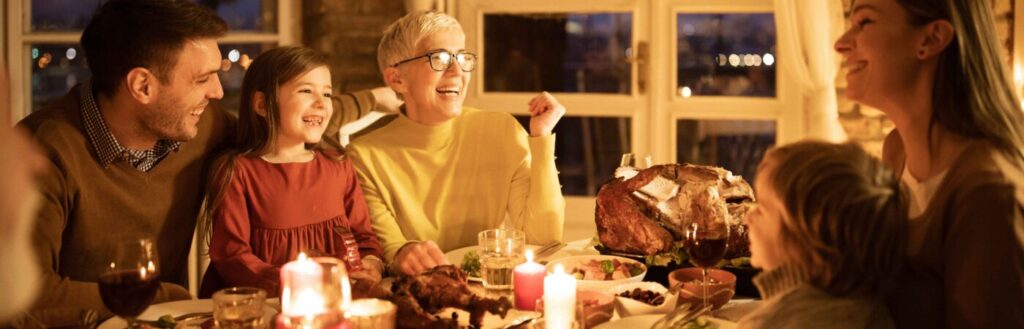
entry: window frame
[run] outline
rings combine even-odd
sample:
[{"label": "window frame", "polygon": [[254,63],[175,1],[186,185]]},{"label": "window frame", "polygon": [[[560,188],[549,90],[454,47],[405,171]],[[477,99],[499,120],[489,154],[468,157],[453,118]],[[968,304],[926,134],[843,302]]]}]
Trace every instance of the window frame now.
[{"label": "window frame", "polygon": [[[5,38],[0,35],[0,41],[4,41],[5,64],[10,83],[10,98],[9,103],[11,123],[16,123],[31,112],[31,65],[25,65],[30,57],[30,44],[79,44],[82,31],[40,32],[31,32],[31,1],[6,1],[6,10],[3,14],[6,19]],[[223,37],[218,39],[218,43],[261,43],[272,42],[280,46],[300,43],[302,27],[302,0],[278,0],[276,10],[278,14],[277,23],[277,32],[229,32]]]},{"label": "window frame", "polygon": [[[497,0],[446,0],[447,12],[458,18],[467,34],[467,46],[484,58],[482,22],[485,13],[569,12],[576,13],[599,12],[630,12],[633,16],[632,54],[646,45],[647,53],[632,58],[631,95],[584,93],[558,93],[554,94],[568,110],[566,116],[603,117],[631,117],[631,152],[641,157],[650,154],[655,163],[676,163],[677,119],[714,120],[774,120],[776,125],[776,143],[784,143],[800,139],[805,135],[805,120],[798,85],[787,70],[780,66],[776,71],[776,96],[772,98],[721,96],[695,96],[684,99],[676,96],[676,14],[681,13],[775,13],[773,0],[735,0],[725,3],[719,0],[669,0],[647,1],[613,0],[525,0],[513,2]],[[483,92],[487,62],[482,60],[470,85],[465,105],[492,110],[506,111],[516,115],[527,114],[525,105],[533,93]],[[566,236],[573,237],[570,229],[578,234],[593,234],[594,196],[566,196]],[[776,41],[778,52],[784,51],[780,47],[785,43]],[[642,79],[646,86],[642,89],[638,86]]]}]

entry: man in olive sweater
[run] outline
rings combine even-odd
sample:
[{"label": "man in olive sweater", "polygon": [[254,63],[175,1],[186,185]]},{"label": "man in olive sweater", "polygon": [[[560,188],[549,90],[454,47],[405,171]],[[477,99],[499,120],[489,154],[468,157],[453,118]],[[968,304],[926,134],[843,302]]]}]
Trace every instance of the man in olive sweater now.
[{"label": "man in olive sweater", "polygon": [[[149,236],[156,242],[161,285],[154,302],[192,298],[184,287],[188,281],[188,254],[203,198],[210,164],[230,144],[235,118],[220,109],[207,108],[210,101],[224,97],[218,74],[222,58],[216,40],[227,32],[226,24],[215,13],[190,1],[154,0],[149,1],[109,0],[95,14],[82,35],[81,40],[93,78],[71,90],[65,97],[20,121],[48,158],[39,186],[44,202],[32,236],[43,274],[41,294],[32,308],[45,319],[92,309],[109,316],[96,283],[112,255],[102,252],[104,245],[133,236]],[[381,89],[340,96],[338,109],[331,119],[325,139],[336,142],[340,125],[364,115],[376,106]]]}]

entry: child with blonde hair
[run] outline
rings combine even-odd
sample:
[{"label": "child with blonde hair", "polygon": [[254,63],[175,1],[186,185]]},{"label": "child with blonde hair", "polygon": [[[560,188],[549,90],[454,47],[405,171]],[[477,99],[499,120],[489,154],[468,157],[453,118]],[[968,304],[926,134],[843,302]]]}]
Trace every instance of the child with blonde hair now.
[{"label": "child with blonde hair", "polygon": [[765,271],[753,280],[763,298],[762,306],[739,321],[741,328],[890,328],[894,325],[881,297],[901,266],[905,243],[907,208],[898,180],[888,168],[857,145],[806,141],[775,148],[768,152],[760,165],[755,187],[759,207],[747,216],[753,265]]}]

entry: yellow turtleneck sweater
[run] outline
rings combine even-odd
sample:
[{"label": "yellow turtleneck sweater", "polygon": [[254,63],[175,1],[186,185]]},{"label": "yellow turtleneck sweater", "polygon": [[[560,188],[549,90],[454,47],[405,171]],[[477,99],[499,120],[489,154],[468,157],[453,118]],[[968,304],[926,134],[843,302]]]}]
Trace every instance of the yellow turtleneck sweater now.
[{"label": "yellow turtleneck sweater", "polygon": [[355,140],[346,150],[354,161],[370,213],[373,228],[380,238],[386,259],[390,262],[399,248],[409,241],[434,241],[445,251],[476,244],[479,231],[500,227],[507,216],[512,227],[525,231],[528,243],[539,244],[562,238],[564,218],[564,199],[561,194],[554,159],[554,135],[530,137],[511,114],[464,108],[462,115],[436,126],[424,126],[401,114],[387,125]]}]

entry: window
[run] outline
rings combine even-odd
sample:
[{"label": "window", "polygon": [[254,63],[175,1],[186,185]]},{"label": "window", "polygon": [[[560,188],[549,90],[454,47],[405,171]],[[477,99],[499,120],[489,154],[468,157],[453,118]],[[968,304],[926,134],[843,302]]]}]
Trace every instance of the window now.
[{"label": "window", "polygon": [[796,90],[778,58],[778,45],[772,0],[677,0],[655,1],[585,0],[524,0],[512,2],[499,0],[459,0],[456,14],[467,33],[467,48],[484,58],[472,79],[466,105],[513,113],[526,127],[528,100],[540,91],[552,92],[569,109],[557,127],[556,163],[567,202],[568,229],[593,220],[593,197],[617,166],[623,153],[634,153],[638,159],[650,155],[655,163],[686,162],[721,166],[752,180],[764,151],[775,144],[799,139],[803,131],[802,110]]},{"label": "window", "polygon": [[[6,2],[7,36],[7,62],[12,91],[11,108],[14,122],[48,102],[62,96],[72,87],[90,77],[84,54],[78,43],[83,29],[87,25],[92,14],[105,0],[33,0]],[[295,2],[274,0],[244,1],[226,1],[192,0],[211,7],[228,23],[229,34],[220,40],[220,49],[224,58],[223,70],[220,75],[225,91],[225,99],[219,103],[228,110],[237,109],[238,95],[244,71],[250,60],[260,53],[278,45],[296,43],[296,31],[300,25],[298,18],[299,11]]]}]

